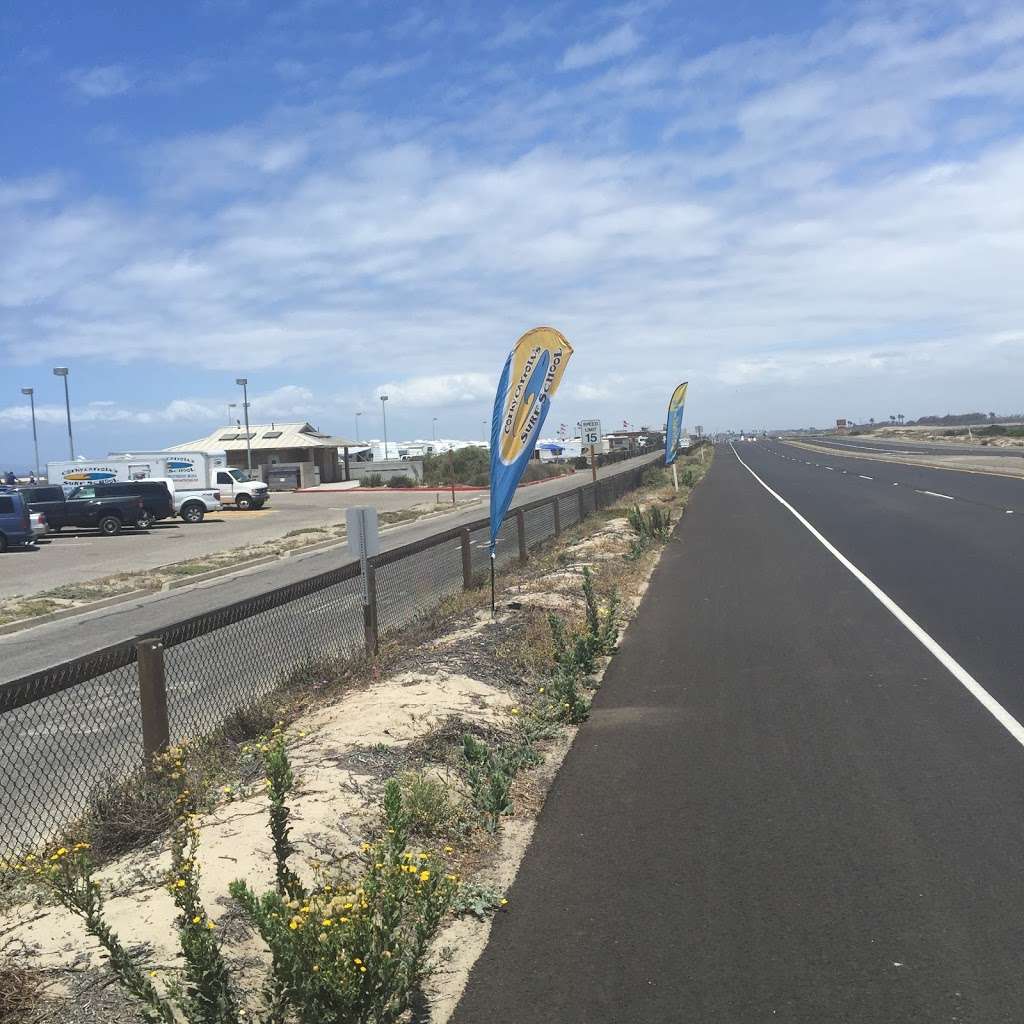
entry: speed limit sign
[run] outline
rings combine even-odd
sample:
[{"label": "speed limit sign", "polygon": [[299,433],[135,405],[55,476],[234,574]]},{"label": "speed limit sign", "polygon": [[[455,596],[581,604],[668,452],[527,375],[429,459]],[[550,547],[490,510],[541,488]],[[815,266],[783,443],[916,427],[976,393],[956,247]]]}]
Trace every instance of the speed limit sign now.
[{"label": "speed limit sign", "polygon": [[583,446],[595,447],[600,445],[602,436],[601,425],[598,419],[581,420],[581,438]]}]

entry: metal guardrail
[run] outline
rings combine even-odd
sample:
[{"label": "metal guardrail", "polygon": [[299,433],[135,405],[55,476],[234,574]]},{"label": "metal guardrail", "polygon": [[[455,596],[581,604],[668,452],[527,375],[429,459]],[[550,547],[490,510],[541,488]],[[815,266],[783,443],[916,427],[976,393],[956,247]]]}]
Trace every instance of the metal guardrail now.
[{"label": "metal guardrail", "polygon": [[[184,620],[167,627],[0,685],[0,857],[9,857],[55,836],[86,809],[98,788],[136,775],[165,744],[211,733],[233,713],[261,701],[301,668],[375,649],[381,636],[397,631],[458,592],[476,585],[488,570],[489,520],[483,518],[383,552],[368,561],[369,607],[363,606],[363,582],[357,561]],[[529,551],[639,486],[650,461],[510,510],[500,528],[496,550],[496,569],[527,560]]]}]

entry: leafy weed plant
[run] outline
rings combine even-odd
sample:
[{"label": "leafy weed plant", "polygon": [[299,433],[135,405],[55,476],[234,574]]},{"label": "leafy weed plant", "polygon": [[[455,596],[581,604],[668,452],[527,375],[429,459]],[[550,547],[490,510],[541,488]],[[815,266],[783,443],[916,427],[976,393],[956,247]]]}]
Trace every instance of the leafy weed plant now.
[{"label": "leafy weed plant", "polygon": [[[383,804],[388,834],[382,842],[362,844],[358,877],[321,876],[308,888],[289,865],[293,854],[288,798],[294,782],[283,735],[279,729],[255,750],[265,767],[277,882],[275,890],[258,896],[244,881],[232,882],[229,893],[261,935],[271,953],[271,967],[263,992],[263,1009],[256,1019],[268,1024],[395,1024],[409,1009],[413,994],[431,970],[427,947],[458,896],[458,881],[437,855],[408,849],[410,820],[397,779],[388,780]],[[176,787],[171,871],[166,884],[178,910],[176,925],[185,967],[163,994],[152,981],[153,973],[143,968],[121,943],[104,918],[102,889],[95,879],[89,843],[74,843],[26,866],[68,910],[80,917],[108,955],[110,965],[120,984],[140,1002],[144,1019],[162,1024],[240,1024],[251,1019],[243,1008],[215,926],[199,895],[198,830],[181,747],[161,757],[157,770]]]}]

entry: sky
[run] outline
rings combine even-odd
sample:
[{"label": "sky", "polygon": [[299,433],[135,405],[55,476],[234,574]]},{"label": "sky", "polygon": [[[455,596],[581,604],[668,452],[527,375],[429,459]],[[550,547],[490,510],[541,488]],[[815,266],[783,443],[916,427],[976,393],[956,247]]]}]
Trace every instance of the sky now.
[{"label": "sky", "polygon": [[545,323],[560,328],[575,348],[545,430],[597,416],[606,428],[660,423],[675,384],[690,380],[686,422],[709,430],[767,428],[961,411],[1021,412],[1024,373],[1024,7],[999,0],[766,4],[758,0],[499,3],[437,0],[424,4],[319,0],[183,0],[173,5],[6,0],[0,17],[0,470],[32,462],[29,404],[19,388],[35,387],[42,460],[66,457],[63,384],[50,370],[67,365],[77,452],[91,456],[189,441],[223,424],[247,376],[254,422],[305,420],[341,436],[382,436],[379,393],[387,391],[390,437],[450,437],[482,437],[504,356],[524,330]]}]

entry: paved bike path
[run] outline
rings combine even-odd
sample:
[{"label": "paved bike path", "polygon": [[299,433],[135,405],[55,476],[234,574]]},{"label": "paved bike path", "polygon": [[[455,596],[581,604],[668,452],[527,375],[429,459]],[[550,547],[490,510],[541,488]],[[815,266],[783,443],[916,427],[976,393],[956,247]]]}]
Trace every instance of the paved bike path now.
[{"label": "paved bike path", "polygon": [[668,549],[548,799],[521,870],[453,1019],[454,1024],[746,1024],[752,1022],[883,1024],[1017,1024],[1024,1019],[1024,883],[1020,869],[1024,840],[1024,750],[904,628],[723,448],[695,496],[682,529]]}]

